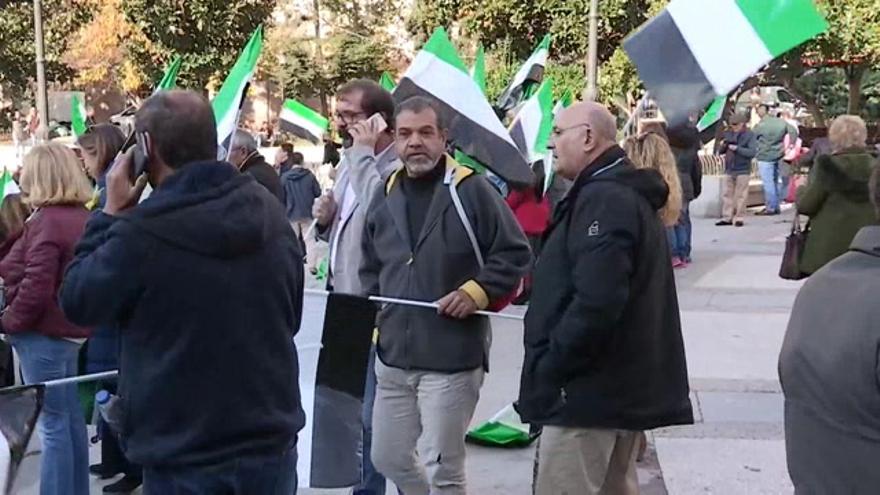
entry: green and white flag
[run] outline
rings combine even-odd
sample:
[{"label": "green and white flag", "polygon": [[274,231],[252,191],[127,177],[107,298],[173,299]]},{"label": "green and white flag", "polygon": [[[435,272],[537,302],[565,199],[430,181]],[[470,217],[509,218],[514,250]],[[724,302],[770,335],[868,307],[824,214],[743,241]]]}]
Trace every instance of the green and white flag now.
[{"label": "green and white flag", "polygon": [[386,91],[392,92],[396,86],[396,83],[390,73],[386,71],[383,71],[379,83]]},{"label": "green and white flag", "polygon": [[217,125],[218,143],[224,150],[228,150],[229,141],[238,124],[239,111],[244,97],[244,93],[255,70],[263,46],[263,28],[261,24],[253,33],[220,89],[212,102],[213,109]]},{"label": "green and white flag", "polygon": [[510,127],[510,133],[514,141],[526,156],[530,164],[545,159],[547,152],[547,146],[553,126],[553,79],[547,79],[541,85],[535,94],[524,103],[515,117]]},{"label": "green and white flag", "polygon": [[671,128],[686,123],[690,113],[705,108],[717,97],[731,93],[744,80],[787,51],[827,30],[828,25],[811,0],[673,0],[664,10],[624,41],[623,45],[651,96],[658,104]]},{"label": "green and white flag", "polygon": [[280,114],[279,126],[282,131],[291,133],[297,136],[317,144],[321,141],[324,134],[327,130],[329,126],[329,120],[317,112],[295,100],[290,99],[285,101]]},{"label": "green and white flag", "polygon": [[722,118],[722,114],[727,98],[727,94],[716,98],[706,110],[705,114],[702,117],[697,124],[697,130],[701,132],[710,127],[720,120]]},{"label": "green and white flag", "polygon": [[394,91],[395,101],[400,102],[412,96],[424,96],[432,98],[438,102],[445,121],[450,123],[449,135],[451,143],[463,152],[486,166],[506,181],[524,185],[533,183],[533,176],[524,157],[486,99],[480,88],[470,75],[468,69],[457,54],[444,29],[438,27],[424,47],[417,55]]},{"label": "green and white flag", "polygon": [[154,94],[160,91],[173,89],[176,85],[176,82],[182,62],[182,58],[178,55],[167,68],[162,78],[155,88]]},{"label": "green and white flag", "polygon": [[86,133],[88,129],[87,120],[87,112],[83,101],[78,94],[74,93],[71,102],[71,127],[74,137],[77,139]]},{"label": "green and white flag", "polygon": [[[546,156],[543,163],[544,165],[544,184],[543,193],[546,193],[549,188],[550,188],[555,177],[554,160],[552,150],[547,150]],[[561,97],[556,103],[553,110],[553,116],[554,120],[561,110],[568,107],[573,103],[574,99],[570,90],[566,90]]]},{"label": "green and white flag", "polygon": [[549,54],[551,37],[548,33],[542,40],[533,53],[518,70],[510,84],[498,99],[496,105],[499,110],[506,112],[515,107],[522,101],[530,96],[534,90],[543,80],[544,71]]},{"label": "green and white flag", "polygon": [[480,44],[477,49],[474,62],[470,70],[470,74],[471,76],[480,88],[484,95],[487,93],[487,88],[485,66],[485,56],[483,44]]},{"label": "green and white flag", "polygon": [[0,202],[8,196],[15,194],[20,194],[20,189],[17,183],[15,182],[11,173],[8,169],[5,169],[0,177],[0,191],[2,191],[2,197],[0,197]]},{"label": "green and white flag", "polygon": [[529,425],[522,422],[521,418],[512,405],[508,405],[487,421],[479,425],[467,433],[466,438],[475,443],[492,447],[523,447],[528,445],[537,437],[537,433],[532,434]]}]

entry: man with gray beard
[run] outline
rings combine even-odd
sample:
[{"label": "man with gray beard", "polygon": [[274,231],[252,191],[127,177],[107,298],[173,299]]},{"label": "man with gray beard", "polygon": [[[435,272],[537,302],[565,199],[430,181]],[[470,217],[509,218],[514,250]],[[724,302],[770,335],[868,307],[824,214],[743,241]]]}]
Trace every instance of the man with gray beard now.
[{"label": "man with gray beard", "polygon": [[[503,299],[515,289],[530,265],[530,247],[508,206],[485,178],[458,164],[446,152],[447,129],[435,101],[415,96],[398,105],[395,117],[395,147],[404,164],[374,195],[365,222],[360,280],[368,294],[438,303],[438,309],[386,304],[378,317],[377,392],[373,414],[372,460],[377,469],[408,495],[462,495],[466,494],[464,438],[476,405],[488,360],[489,318],[473,314]],[[418,457],[415,451],[420,438]]]}]

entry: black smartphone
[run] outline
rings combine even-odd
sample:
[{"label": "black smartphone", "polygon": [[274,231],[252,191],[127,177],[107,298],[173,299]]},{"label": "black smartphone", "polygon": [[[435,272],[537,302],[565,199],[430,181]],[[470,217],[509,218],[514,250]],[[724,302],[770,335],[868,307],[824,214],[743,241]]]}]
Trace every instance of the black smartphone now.
[{"label": "black smartphone", "polygon": [[132,173],[132,179],[135,180],[145,172],[148,160],[148,154],[146,142],[146,134],[143,132],[136,132],[135,135],[136,142],[133,156]]}]

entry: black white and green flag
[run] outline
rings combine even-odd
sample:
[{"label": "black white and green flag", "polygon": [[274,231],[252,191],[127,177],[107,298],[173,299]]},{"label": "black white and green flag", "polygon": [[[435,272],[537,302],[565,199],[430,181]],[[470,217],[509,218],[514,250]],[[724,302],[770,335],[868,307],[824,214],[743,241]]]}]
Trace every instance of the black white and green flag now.
[{"label": "black white and green flag", "polygon": [[625,40],[623,45],[651,96],[658,104],[670,126],[685,124],[690,113],[704,108],[717,97],[731,92],[743,81],[774,59],[827,29],[827,23],[811,0],[673,0],[662,12]]},{"label": "black white and green flag", "polygon": [[514,141],[526,156],[530,164],[545,159],[547,152],[547,146],[553,126],[553,79],[547,79],[541,85],[535,94],[524,103],[515,117],[510,127],[510,133]]},{"label": "black white and green flag", "polygon": [[477,49],[473,65],[470,70],[470,74],[471,76],[480,88],[484,95],[486,94],[487,88],[485,65],[485,53],[483,45],[480,44]]},{"label": "black white and green flag", "polygon": [[481,90],[456,52],[444,29],[438,27],[406,72],[394,92],[395,100],[399,102],[416,95],[431,97],[438,101],[446,121],[450,123],[450,140],[454,146],[486,166],[506,181],[518,184],[532,184],[533,176],[525,158],[491,107]]},{"label": "black white and green flag", "polygon": [[224,150],[228,150],[228,141],[237,127],[239,114],[245,91],[255,70],[263,46],[263,29],[262,25],[255,30],[214,99],[211,101],[217,125],[218,143]]},{"label": "black white and green flag", "polygon": [[86,133],[88,129],[87,118],[87,112],[83,100],[78,94],[74,94],[71,100],[71,128],[73,135],[77,139]]},{"label": "black white and green flag", "polygon": [[392,92],[396,86],[396,82],[394,80],[393,76],[387,71],[383,71],[379,81],[380,86],[387,91]]},{"label": "black white and green flag", "polygon": [[154,93],[165,90],[171,90],[176,86],[176,82],[182,63],[182,58],[178,55],[167,68],[163,75],[163,77],[157,85],[155,89]]},{"label": "black white and green flag", "polygon": [[290,99],[285,101],[280,114],[279,125],[281,130],[295,135],[301,138],[306,139],[314,143],[320,143],[324,134],[328,129],[329,123],[328,119],[324,117],[317,112],[295,100]]},{"label": "black white and green flag", "polygon": [[[553,154],[551,150],[547,150],[546,156],[543,163],[544,167],[544,194],[550,188],[555,177],[554,160]],[[553,116],[554,120],[561,110],[570,106],[574,100],[572,93],[567,89],[556,103],[553,110]]]},{"label": "black white and green flag", "polygon": [[522,101],[530,96],[542,81],[549,53],[551,41],[551,37],[548,33],[543,39],[532,54],[518,70],[510,84],[501,95],[496,103],[496,107],[502,112],[506,112],[515,107]]}]

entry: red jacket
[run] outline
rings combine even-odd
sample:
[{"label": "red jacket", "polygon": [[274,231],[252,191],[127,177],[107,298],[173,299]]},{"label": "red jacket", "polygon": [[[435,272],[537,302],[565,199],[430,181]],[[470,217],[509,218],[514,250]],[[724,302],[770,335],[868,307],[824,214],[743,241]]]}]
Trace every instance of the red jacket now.
[{"label": "red jacket", "polygon": [[507,203],[512,210],[518,222],[526,235],[531,236],[542,235],[548,226],[550,218],[550,204],[549,199],[546,195],[539,201],[536,196],[533,188],[528,188],[522,191],[512,190],[506,199]]},{"label": "red jacket", "polygon": [[6,287],[7,308],[1,319],[3,332],[11,334],[20,332],[33,331],[52,337],[86,338],[92,330],[71,324],[60,310],[57,295],[67,265],[72,261],[76,244],[83,232],[90,213],[82,206],[57,206],[43,207],[34,212],[25,224],[24,230],[0,263],[0,272]]}]

